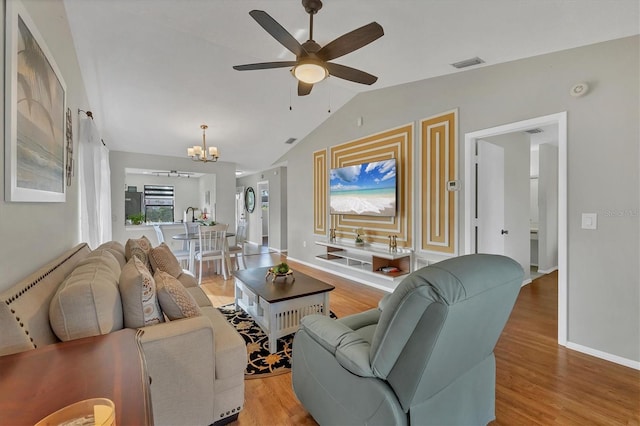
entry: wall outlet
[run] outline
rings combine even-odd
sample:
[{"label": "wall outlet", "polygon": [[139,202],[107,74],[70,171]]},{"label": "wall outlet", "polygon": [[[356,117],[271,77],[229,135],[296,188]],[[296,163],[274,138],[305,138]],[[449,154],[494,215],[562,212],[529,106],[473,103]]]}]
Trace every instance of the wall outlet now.
[{"label": "wall outlet", "polygon": [[582,218],[581,225],[582,229],[588,229],[593,230],[597,229],[597,214],[595,213],[582,213]]}]

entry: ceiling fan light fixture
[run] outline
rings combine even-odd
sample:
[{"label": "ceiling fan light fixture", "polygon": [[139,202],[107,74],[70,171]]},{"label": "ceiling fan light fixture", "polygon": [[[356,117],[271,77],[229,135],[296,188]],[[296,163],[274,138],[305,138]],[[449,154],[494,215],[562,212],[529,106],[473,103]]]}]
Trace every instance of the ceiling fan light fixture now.
[{"label": "ceiling fan light fixture", "polygon": [[303,59],[291,70],[296,79],[307,84],[315,84],[327,78],[329,73],[323,65],[321,61],[312,59]]}]

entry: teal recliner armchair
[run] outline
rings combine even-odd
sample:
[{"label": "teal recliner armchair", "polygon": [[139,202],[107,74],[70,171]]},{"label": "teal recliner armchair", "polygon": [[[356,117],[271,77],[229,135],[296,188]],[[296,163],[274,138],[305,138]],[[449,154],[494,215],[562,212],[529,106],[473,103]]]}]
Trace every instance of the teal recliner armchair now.
[{"label": "teal recliner armchair", "polygon": [[473,425],[486,424],[495,418],[495,367],[494,348],[513,307],[523,280],[523,270],[517,262],[505,256],[474,254],[454,258],[417,270],[405,278],[393,292],[382,299],[378,308],[335,320],[318,314],[304,317],[293,341],[292,382],[295,393],[302,404],[320,425]]}]

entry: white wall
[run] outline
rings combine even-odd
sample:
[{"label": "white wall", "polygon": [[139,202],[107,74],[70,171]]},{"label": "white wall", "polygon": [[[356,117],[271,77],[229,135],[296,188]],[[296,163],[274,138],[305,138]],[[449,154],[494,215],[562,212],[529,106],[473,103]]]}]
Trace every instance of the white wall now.
[{"label": "white wall", "polygon": [[[53,259],[79,242],[78,181],[74,176],[71,187],[66,187],[66,203],[9,203],[0,198],[0,272],[0,290],[7,288],[36,269],[41,265]],[[86,110],[90,109],[78,64],[64,6],[61,0],[40,1],[36,0],[23,0],[24,5],[39,31],[45,40],[47,46],[60,70],[67,87],[66,96],[67,107],[71,110],[73,119],[74,151],[77,160],[78,109]],[[2,1],[1,16],[0,45],[5,46],[5,1]],[[4,149],[0,149],[1,187],[5,186]],[[0,69],[5,70],[5,56],[0,54]],[[0,134],[4,136],[4,120],[0,120]],[[4,101],[0,106],[0,114],[4,117]],[[5,100],[4,84],[0,84],[3,96]],[[95,113],[95,119],[100,121],[100,113]]]},{"label": "white wall", "polygon": [[538,270],[542,272],[548,272],[557,269],[558,261],[558,148],[550,144],[541,144],[539,147],[539,172],[538,203],[539,220],[538,243]]},{"label": "white wall", "polygon": [[[322,149],[457,108],[459,112],[458,135],[504,124],[566,111],[568,115],[568,338],[571,343],[640,363],[640,230],[639,211],[640,187],[639,164],[640,68],[639,64],[640,38],[636,36],[492,66],[487,66],[403,85],[360,93],[290,150],[286,157],[288,174],[288,196],[290,200],[307,200],[288,204],[289,236],[288,250],[291,257],[320,265],[314,258],[321,251],[311,243],[318,237],[313,234],[313,210],[309,195],[313,193],[313,152]],[[459,199],[460,251],[464,252],[463,223],[465,179],[463,166],[465,159],[463,153],[459,157],[460,178],[463,183]],[[599,213],[597,230],[581,230],[579,217],[583,211]],[[569,89],[580,81],[587,81],[592,89],[587,95],[577,98],[570,96]],[[463,138],[459,137],[459,152],[463,152]],[[362,127],[357,126],[358,117],[364,118]]]},{"label": "white wall", "polygon": [[[200,209],[195,214],[201,214],[206,211],[210,219],[222,222],[217,219],[217,207],[218,205],[216,187],[216,174],[208,174],[203,176],[199,180],[197,203],[189,205]],[[235,221],[223,222],[228,224],[231,230],[233,230],[235,225]],[[209,193],[209,202],[207,202],[207,190]],[[228,201],[220,200],[224,203]]]}]

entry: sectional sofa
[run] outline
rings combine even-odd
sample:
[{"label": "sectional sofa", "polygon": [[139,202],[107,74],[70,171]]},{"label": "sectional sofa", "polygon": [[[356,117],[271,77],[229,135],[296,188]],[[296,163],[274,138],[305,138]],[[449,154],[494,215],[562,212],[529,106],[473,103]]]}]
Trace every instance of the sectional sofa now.
[{"label": "sectional sofa", "polygon": [[156,425],[200,425],[228,423],[236,418],[244,403],[244,371],[246,367],[246,348],[243,339],[211,303],[192,275],[183,271],[165,244],[153,248],[145,237],[138,240],[129,240],[126,245],[112,241],[92,250],[84,242],[72,248],[0,294],[0,356],[84,337],[109,333],[126,327],[144,330],[141,340],[148,373],[151,379],[150,390],[154,420]]}]

